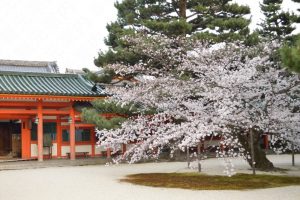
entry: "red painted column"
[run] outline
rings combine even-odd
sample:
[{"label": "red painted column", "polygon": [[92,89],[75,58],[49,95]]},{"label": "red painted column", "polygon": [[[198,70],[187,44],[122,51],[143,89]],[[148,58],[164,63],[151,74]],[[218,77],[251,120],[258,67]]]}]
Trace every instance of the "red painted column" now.
[{"label": "red painted column", "polygon": [[42,100],[38,100],[38,108],[37,106],[38,113],[37,118],[38,116],[38,134],[37,132],[38,140],[38,161],[43,161],[43,121],[42,104]]},{"label": "red painted column", "polygon": [[57,142],[57,157],[59,158],[61,157],[61,153],[62,139],[62,132],[61,121],[61,117],[59,116],[58,115],[56,119],[57,129],[57,134],[56,138]]},{"label": "red painted column", "polygon": [[[224,146],[221,142],[220,149],[222,153],[224,150]],[[220,141],[223,142],[223,137],[222,138],[221,136]]]},{"label": "red painted column", "polygon": [[111,148],[108,147],[107,150],[107,159],[111,159]]},{"label": "red painted column", "polygon": [[70,113],[70,158],[71,160],[75,160],[75,111],[73,106],[71,106]]},{"label": "red painted column", "polygon": [[93,128],[90,129],[91,133],[91,138],[92,148],[92,152],[91,156],[94,157],[95,157],[95,147],[96,143],[95,138],[95,129]]},{"label": "red painted column", "polygon": [[29,119],[25,119],[27,120],[22,120],[21,125],[21,135],[22,151],[22,159],[30,159],[31,155],[31,138],[29,124]]}]

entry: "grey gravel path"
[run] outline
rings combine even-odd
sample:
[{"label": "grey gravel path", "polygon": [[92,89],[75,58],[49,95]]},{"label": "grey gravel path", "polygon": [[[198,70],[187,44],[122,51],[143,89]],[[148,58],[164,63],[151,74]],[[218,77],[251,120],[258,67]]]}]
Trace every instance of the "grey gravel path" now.
[{"label": "grey gravel path", "polygon": [[[18,170],[10,170],[0,171],[0,200],[161,200],[187,200],[191,199],[204,200],[237,200],[241,199],[266,200],[300,200],[300,186],[296,186],[277,188],[240,191],[198,191],[178,189],[156,188],[134,185],[126,183],[120,183],[119,179],[123,177],[127,174],[147,172],[174,172],[187,171],[185,162],[175,162],[173,163],[154,163],[127,165],[126,164],[110,166],[101,165],[85,166],[54,167],[34,169]],[[296,157],[297,163],[297,167],[289,167],[290,156],[285,155],[281,156],[271,156],[270,159],[279,167],[289,168],[288,175],[300,176],[300,163],[299,165],[300,155]],[[211,173],[222,173],[221,161],[215,159],[209,159],[202,162],[204,172]],[[239,160],[234,160],[235,164],[238,171],[251,173],[247,164]]]}]

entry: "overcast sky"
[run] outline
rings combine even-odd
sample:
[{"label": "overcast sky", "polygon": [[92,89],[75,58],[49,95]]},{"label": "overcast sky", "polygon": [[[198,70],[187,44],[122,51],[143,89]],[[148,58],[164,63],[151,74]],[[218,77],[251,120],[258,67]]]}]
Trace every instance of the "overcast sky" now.
[{"label": "overcast sky", "polygon": [[[97,56],[98,49],[106,49],[103,40],[107,35],[106,24],[116,19],[117,12],[113,5],[116,0],[0,0],[0,59],[30,60],[45,61],[57,61],[61,72],[64,72],[66,67],[80,69],[87,67],[92,69],[96,69],[93,63],[93,59]],[[259,12],[258,5],[259,0],[236,0],[237,2],[250,5],[253,14],[252,19],[253,21],[252,26],[254,26],[262,16]],[[284,0],[284,8],[292,10],[296,7],[289,0]]]}]

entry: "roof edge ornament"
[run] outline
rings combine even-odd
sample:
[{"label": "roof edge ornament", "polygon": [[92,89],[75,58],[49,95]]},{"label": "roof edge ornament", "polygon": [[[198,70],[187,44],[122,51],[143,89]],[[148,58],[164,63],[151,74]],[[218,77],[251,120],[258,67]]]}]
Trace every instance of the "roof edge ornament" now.
[{"label": "roof edge ornament", "polygon": [[57,61],[51,61],[53,62],[48,62],[48,68],[49,68],[51,73],[60,73],[59,70],[59,68],[57,64]]}]

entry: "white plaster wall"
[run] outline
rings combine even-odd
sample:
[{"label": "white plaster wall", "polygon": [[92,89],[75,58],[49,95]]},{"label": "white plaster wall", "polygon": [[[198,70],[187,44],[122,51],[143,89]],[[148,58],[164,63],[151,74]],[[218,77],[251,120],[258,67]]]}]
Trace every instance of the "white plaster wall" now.
[{"label": "white plaster wall", "polygon": [[[107,151],[107,149],[105,145],[96,145],[95,148],[95,154],[101,154],[101,152],[106,151]],[[122,149],[122,145],[118,146],[118,149],[116,150],[121,150]]]},{"label": "white plaster wall", "polygon": [[62,156],[66,156],[67,155],[65,154],[70,152],[70,146],[62,146],[61,149],[61,154]]},{"label": "white plaster wall", "polygon": [[[38,155],[38,145],[36,144],[31,144],[31,157],[37,157]],[[56,156],[57,154],[57,144],[55,143],[53,143],[52,152],[52,156]],[[49,155],[49,149],[48,147],[44,147],[43,150],[43,154],[45,155]]]},{"label": "white plaster wall", "polygon": [[101,154],[101,151],[100,146],[95,145],[95,154]]},{"label": "white plaster wall", "polygon": [[79,146],[75,146],[75,151],[78,152],[89,152],[90,156],[92,153],[92,145],[77,145]]},{"label": "white plaster wall", "polygon": [[96,154],[100,154],[102,151],[106,151],[106,149],[107,151],[106,146],[102,145],[95,145],[95,152]]},{"label": "white plaster wall", "polygon": [[43,119],[56,119],[56,116],[43,116]]},{"label": "white plaster wall", "polygon": [[[79,145],[75,146],[75,151],[78,152],[89,152],[89,154],[92,154],[92,145]],[[67,156],[67,153],[70,153],[70,146],[62,146],[61,152],[62,156]]]},{"label": "white plaster wall", "polygon": [[38,155],[38,151],[37,144],[31,144],[31,157],[37,157]]},{"label": "white plaster wall", "polygon": [[52,156],[57,156],[57,143],[53,143],[52,150]]}]

